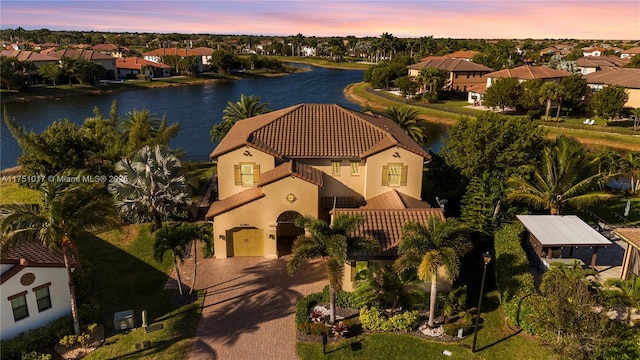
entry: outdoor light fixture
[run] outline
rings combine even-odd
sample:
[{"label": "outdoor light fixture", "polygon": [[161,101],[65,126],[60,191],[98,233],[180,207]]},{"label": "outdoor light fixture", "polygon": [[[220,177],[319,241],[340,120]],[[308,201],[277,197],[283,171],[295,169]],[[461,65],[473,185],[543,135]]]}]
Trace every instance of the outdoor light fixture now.
[{"label": "outdoor light fixture", "polygon": [[476,353],[476,344],[479,321],[481,308],[483,295],[486,273],[487,266],[492,259],[491,253],[487,252],[482,255],[483,256],[484,266],[482,279],[479,298],[478,304],[475,324],[474,335],[472,346],[472,353]]},{"label": "outdoor light fixture", "polygon": [[224,240],[225,240],[225,235],[221,235],[223,234],[219,235],[219,239]]}]

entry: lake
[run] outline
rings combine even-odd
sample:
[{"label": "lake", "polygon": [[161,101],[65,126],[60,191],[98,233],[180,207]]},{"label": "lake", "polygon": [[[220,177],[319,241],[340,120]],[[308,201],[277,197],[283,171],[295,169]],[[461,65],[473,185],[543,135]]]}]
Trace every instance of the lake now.
[{"label": "lake", "polygon": [[[87,117],[92,117],[94,107],[100,109],[104,116],[108,116],[111,105],[114,100],[118,100],[120,117],[125,117],[126,113],[134,109],[141,110],[146,108],[159,117],[165,116],[168,124],[179,122],[181,127],[178,136],[170,141],[171,148],[182,148],[186,153],[186,160],[206,160],[214,147],[210,140],[210,131],[213,125],[220,122],[228,101],[238,101],[241,94],[260,96],[261,101],[268,103],[269,108],[274,110],[302,103],[335,103],[356,110],[361,110],[360,105],[349,101],[345,96],[343,91],[349,84],[363,81],[363,71],[334,69],[310,66],[305,64],[295,64],[307,70],[280,77],[265,77],[215,82],[204,84],[128,91],[102,95],[92,95],[62,98],[54,100],[40,100],[23,103],[8,103],[2,105],[9,117],[28,130],[41,132],[54,121],[66,118],[75,123],[82,123]],[[7,129],[3,120],[0,126],[0,169],[13,167],[22,151]],[[430,129],[428,136],[429,142],[425,147],[437,152],[441,144],[441,137],[444,133],[442,126],[433,125]]]}]

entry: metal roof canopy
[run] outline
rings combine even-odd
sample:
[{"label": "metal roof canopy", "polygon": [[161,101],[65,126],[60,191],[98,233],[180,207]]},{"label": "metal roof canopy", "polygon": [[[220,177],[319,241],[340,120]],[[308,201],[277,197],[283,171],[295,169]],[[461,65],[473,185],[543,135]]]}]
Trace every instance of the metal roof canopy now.
[{"label": "metal roof canopy", "polygon": [[591,247],[612,245],[613,243],[575,215],[517,215],[517,217],[528,231],[545,247],[580,247],[587,246]]}]

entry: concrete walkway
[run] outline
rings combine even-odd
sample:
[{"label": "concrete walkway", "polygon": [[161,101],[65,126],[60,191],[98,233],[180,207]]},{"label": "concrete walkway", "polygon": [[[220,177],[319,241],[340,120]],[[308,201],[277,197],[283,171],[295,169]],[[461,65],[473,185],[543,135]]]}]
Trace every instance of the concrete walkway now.
[{"label": "concrete walkway", "polygon": [[[323,261],[319,260],[303,265],[293,278],[286,273],[286,257],[274,260],[255,257],[238,257],[225,259],[199,259],[196,289],[206,289],[202,315],[188,359],[276,359],[280,360],[297,359],[295,348],[296,342],[294,320],[295,305],[298,299],[307,294],[320,291],[328,283],[325,273]],[[181,270],[183,283],[190,284],[193,259],[187,261]]]}]

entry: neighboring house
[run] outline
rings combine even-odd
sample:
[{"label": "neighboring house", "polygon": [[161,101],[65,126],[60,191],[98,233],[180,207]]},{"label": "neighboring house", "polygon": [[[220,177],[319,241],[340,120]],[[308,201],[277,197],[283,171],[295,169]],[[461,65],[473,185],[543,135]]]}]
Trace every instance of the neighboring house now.
[{"label": "neighboring house", "polygon": [[589,47],[587,48],[583,48],[583,56],[587,57],[590,56],[598,57],[602,55],[606,49],[602,47]]},{"label": "neighboring house", "polygon": [[576,66],[578,70],[582,75],[586,75],[598,71],[613,68],[618,68],[622,67],[630,61],[617,57],[618,56],[608,55],[610,56],[592,57],[583,57],[576,60]]},{"label": "neighboring house", "polygon": [[467,92],[469,87],[486,82],[483,76],[493,71],[491,68],[462,59],[453,59],[445,57],[427,57],[418,63],[407,66],[409,76],[417,77],[422,69],[426,67],[433,67],[448,71],[448,79],[445,86],[445,90],[451,90],[459,92]]},{"label": "neighboring house", "polygon": [[128,48],[119,46],[114,44],[99,44],[91,46],[91,49],[98,52],[109,55],[117,59],[120,58],[131,52]]},{"label": "neighboring house", "polygon": [[171,72],[171,67],[165,64],[152,62],[138,57],[125,57],[116,59],[117,75],[118,78],[128,78],[135,77],[140,74],[143,74],[152,78],[170,76]]},{"label": "neighboring house", "polygon": [[542,66],[523,65],[519,67],[505,69],[489,73],[484,76],[486,83],[475,86],[469,90],[468,101],[469,103],[480,104],[483,102],[486,91],[498,78],[515,78],[522,82],[534,79],[541,79],[545,81],[552,81],[558,83],[565,77],[570,76],[572,73],[562,70],[558,70]]},{"label": "neighboring house", "polygon": [[54,63],[58,64],[59,60],[53,57],[49,56],[36,52],[21,50],[17,51],[11,50],[2,50],[0,53],[0,57],[15,57],[21,61],[28,61],[32,63],[35,67],[35,69],[30,70],[29,73],[30,76],[38,76],[38,69],[45,64],[50,63]]},{"label": "neighboring house", "polygon": [[628,100],[625,105],[626,107],[639,108],[640,106],[640,69],[632,68],[623,68],[619,69],[612,69],[604,71],[600,71],[583,76],[587,81],[587,85],[593,94],[604,87],[612,85],[619,85],[625,88],[628,95],[629,95]]},{"label": "neighboring house", "polygon": [[201,61],[204,66],[205,67],[210,66],[210,63],[212,56],[214,50],[211,48],[201,47],[198,47],[190,49],[191,52],[196,54],[197,55],[201,56]]},{"label": "neighboring house", "polygon": [[394,259],[400,238],[400,229],[407,220],[424,222],[431,216],[444,217],[441,208],[434,208],[420,200],[424,163],[430,159],[430,155],[391,120],[384,117],[365,114],[333,104],[301,104],[238,121],[211,154],[211,159],[217,162],[219,199],[212,204],[206,216],[213,224],[215,258],[235,256],[260,256],[276,258],[290,253],[293,240],[304,233],[304,229],[294,226],[294,220],[301,215],[309,215],[329,222],[332,215],[354,211],[364,216],[366,221],[357,234],[371,236],[380,242],[382,251],[372,254],[349,254],[345,283],[354,275],[356,261]]},{"label": "neighboring house", "polygon": [[67,275],[62,255],[39,244],[31,243],[21,245],[2,254],[0,261],[0,310],[1,316],[0,339],[5,340],[13,337],[22,332],[40,327],[71,313],[69,288]]},{"label": "neighboring house", "polygon": [[192,49],[174,48],[161,48],[148,52],[142,54],[144,59],[150,61],[158,63],[163,63],[165,57],[170,56],[176,56],[181,58],[181,59],[189,56],[193,56],[197,57],[198,61],[198,72],[202,72],[204,69],[203,56],[207,56],[211,57],[213,50],[207,55],[203,55],[203,51],[193,51]]},{"label": "neighboring house", "polygon": [[620,58],[625,59],[629,59],[640,54],[640,47],[635,47],[622,51],[620,57]]},{"label": "neighboring house", "polygon": [[481,52],[472,50],[460,50],[462,51],[457,51],[446,55],[443,57],[453,59],[458,59],[468,61],[472,61],[473,57],[479,54],[483,54]]},{"label": "neighboring house", "polygon": [[79,58],[91,61],[104,67],[106,73],[105,78],[110,79],[114,79],[117,71],[115,58],[109,55],[98,52],[97,51],[80,49],[62,49],[64,50],[59,50],[48,53],[48,55],[57,59],[60,60],[65,57],[78,59]]}]

